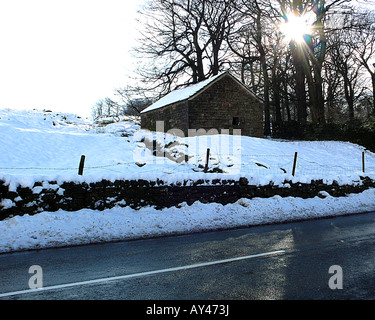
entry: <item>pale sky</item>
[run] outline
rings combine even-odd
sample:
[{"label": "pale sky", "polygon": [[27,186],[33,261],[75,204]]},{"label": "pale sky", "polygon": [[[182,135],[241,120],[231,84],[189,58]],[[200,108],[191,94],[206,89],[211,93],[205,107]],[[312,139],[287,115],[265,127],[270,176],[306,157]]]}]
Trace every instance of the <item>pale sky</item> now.
[{"label": "pale sky", "polygon": [[129,51],[135,44],[136,12],[142,1],[116,0],[0,0],[0,108],[31,109],[49,109],[54,111],[74,113],[83,116],[89,116],[93,105],[101,98],[113,96],[114,89],[125,86],[136,62],[132,60]]}]

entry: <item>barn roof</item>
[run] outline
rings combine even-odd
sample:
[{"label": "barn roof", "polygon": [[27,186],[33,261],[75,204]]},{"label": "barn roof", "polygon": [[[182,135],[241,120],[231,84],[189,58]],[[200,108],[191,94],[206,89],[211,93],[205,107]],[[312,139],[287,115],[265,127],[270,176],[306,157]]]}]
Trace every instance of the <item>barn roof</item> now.
[{"label": "barn roof", "polygon": [[147,108],[140,113],[145,113],[157,109],[193,98],[202,92],[214,83],[226,75],[228,75],[231,77],[242,86],[247,90],[256,98],[260,100],[251,90],[227,71],[219,74],[211,78],[206,80],[190,86],[182,89],[175,90],[171,92]]}]

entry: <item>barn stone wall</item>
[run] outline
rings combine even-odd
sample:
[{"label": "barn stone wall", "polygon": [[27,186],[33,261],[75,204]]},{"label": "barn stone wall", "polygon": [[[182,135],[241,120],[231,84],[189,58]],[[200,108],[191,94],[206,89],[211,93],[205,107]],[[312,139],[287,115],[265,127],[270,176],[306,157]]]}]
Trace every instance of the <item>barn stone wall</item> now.
[{"label": "barn stone wall", "polygon": [[189,128],[196,129],[202,128],[208,130],[215,127],[219,132],[223,129],[229,129],[231,134],[233,129],[241,129],[241,134],[246,136],[263,137],[263,104],[243,87],[234,80],[228,75],[216,82],[199,95],[189,102]]},{"label": "barn stone wall", "polygon": [[151,131],[156,131],[156,121],[164,121],[164,132],[177,128],[183,131],[186,137],[188,130],[188,102],[184,101],[179,103],[154,110],[148,112],[141,115],[141,125],[142,129],[147,129]]}]

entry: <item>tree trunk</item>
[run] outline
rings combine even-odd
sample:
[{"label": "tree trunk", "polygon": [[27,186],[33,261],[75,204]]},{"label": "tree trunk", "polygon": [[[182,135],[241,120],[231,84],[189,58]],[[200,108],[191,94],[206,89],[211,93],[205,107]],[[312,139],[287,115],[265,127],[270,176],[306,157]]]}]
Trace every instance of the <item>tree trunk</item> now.
[{"label": "tree trunk", "polygon": [[271,135],[270,116],[270,107],[269,90],[269,86],[270,88],[268,73],[267,69],[267,65],[265,61],[265,56],[263,60],[261,57],[262,61],[262,68],[264,80],[264,114],[265,118],[264,129],[264,134],[265,136],[269,136]]},{"label": "tree trunk", "polygon": [[305,80],[306,76],[304,72],[304,69],[302,65],[302,62],[298,56],[294,61],[295,71],[295,79],[296,83],[295,86],[295,90],[297,102],[297,121],[302,124],[305,124],[307,120],[307,104],[306,95]]},{"label": "tree trunk", "polygon": [[219,54],[220,46],[214,44],[213,47],[213,63],[211,67],[213,77],[214,76],[216,76],[219,72]]},{"label": "tree trunk", "polygon": [[258,10],[256,20],[257,32],[256,36],[256,40],[260,57],[260,63],[262,67],[263,78],[264,82],[264,115],[265,119],[264,124],[264,136],[271,136],[270,109],[270,103],[269,92],[270,84],[267,67],[266,56],[266,52],[262,42],[262,38],[263,34],[262,35],[261,15],[261,11],[258,6]]},{"label": "tree trunk", "polygon": [[[316,116],[316,123],[321,124],[325,124],[324,96],[323,89],[322,66],[326,56],[327,40],[325,35],[325,31],[324,20],[325,11],[323,10],[325,1],[321,1],[319,5],[322,10],[317,10],[316,14],[316,18],[315,26],[318,31],[319,35],[319,48],[317,53],[314,53],[313,44],[311,40],[307,40],[306,43],[309,46],[307,58],[310,60],[313,72],[312,77],[313,85],[310,87],[313,88],[313,92],[309,92],[313,102],[311,106]],[[313,98],[312,95],[316,95]]]},{"label": "tree trunk", "polygon": [[349,122],[353,122],[354,120],[354,91],[348,78],[347,79],[347,75],[343,75],[344,77],[344,88],[345,98],[348,104],[348,108]]},{"label": "tree trunk", "polygon": [[323,79],[321,75],[321,69],[320,65],[314,68],[314,77],[315,93],[316,95],[315,100],[315,104],[314,108],[316,109],[317,119],[317,123],[320,124],[324,124],[325,122],[325,115],[324,102],[323,83]]},{"label": "tree trunk", "polygon": [[327,119],[329,123],[333,123],[334,121],[334,91],[332,86],[330,82],[328,82],[327,95],[327,108],[328,112],[327,113]]},{"label": "tree trunk", "polygon": [[272,84],[273,96],[275,115],[275,122],[279,125],[282,121],[281,109],[280,100],[280,80],[279,80],[277,75],[276,72],[273,72],[272,77]]},{"label": "tree trunk", "polygon": [[283,83],[284,87],[285,96],[284,100],[285,104],[285,108],[287,113],[287,121],[290,122],[291,120],[291,115],[289,102],[288,95],[288,88],[287,81],[284,79]]}]

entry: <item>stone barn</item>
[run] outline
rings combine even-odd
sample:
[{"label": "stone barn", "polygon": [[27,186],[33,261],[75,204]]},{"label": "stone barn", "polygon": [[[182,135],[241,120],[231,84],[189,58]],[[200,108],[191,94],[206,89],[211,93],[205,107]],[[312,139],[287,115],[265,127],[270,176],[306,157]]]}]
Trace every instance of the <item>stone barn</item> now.
[{"label": "stone barn", "polygon": [[141,112],[141,128],[156,131],[156,121],[164,121],[164,132],[174,129],[181,129],[187,137],[189,129],[204,129],[207,131],[211,129],[217,129],[220,134],[222,129],[228,129],[231,135],[234,129],[241,129],[241,135],[257,137],[263,137],[263,101],[259,98],[245,85],[228,72],[224,72],[209,79],[183,89],[173,91],[156,102]]}]

